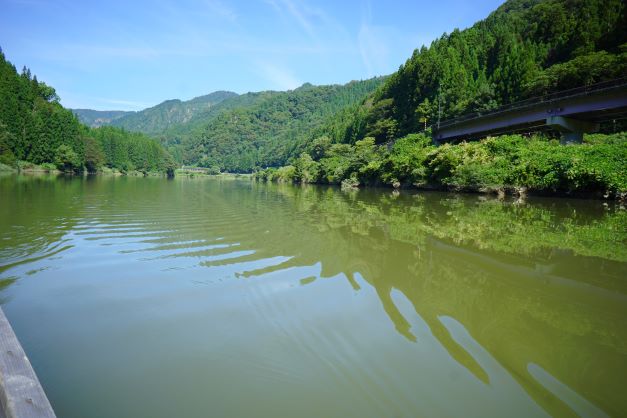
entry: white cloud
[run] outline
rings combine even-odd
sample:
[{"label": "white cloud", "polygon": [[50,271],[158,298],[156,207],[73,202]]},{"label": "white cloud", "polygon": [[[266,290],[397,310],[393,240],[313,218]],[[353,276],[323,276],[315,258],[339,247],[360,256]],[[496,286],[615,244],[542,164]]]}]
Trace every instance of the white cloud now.
[{"label": "white cloud", "polygon": [[390,52],[385,40],[387,36],[386,28],[370,25],[364,22],[361,26],[358,36],[358,43],[361,56],[369,76],[379,75],[389,71],[390,56]]},{"label": "white cloud", "polygon": [[306,11],[304,10],[291,0],[280,0],[285,8],[301,27],[304,31],[308,33],[309,35],[314,36],[314,29],[313,25],[308,18]]},{"label": "white cloud", "polygon": [[303,84],[289,69],[275,64],[276,63],[261,62],[256,65],[260,71],[261,75],[271,82],[277,90],[289,90],[294,89]]},{"label": "white cloud", "polygon": [[235,22],[238,18],[237,14],[233,8],[219,0],[206,0],[205,3],[209,10],[211,14],[213,14],[225,19],[231,22]]},{"label": "white cloud", "polygon": [[114,98],[88,96],[81,94],[75,94],[70,91],[60,90],[62,91],[57,91],[61,98],[61,102],[64,107],[77,109],[80,108],[85,108],[97,110],[113,110],[138,111],[155,105],[155,103],[149,103],[142,101],[136,101]]},{"label": "white cloud", "polygon": [[145,102],[133,101],[118,99],[99,98],[95,98],[95,100],[105,104],[115,105],[119,107],[124,107],[123,111],[124,110],[142,110],[153,105]]},{"label": "white cloud", "polygon": [[340,33],[344,32],[344,28],[336,22],[320,8],[313,7],[302,1],[296,0],[265,0],[266,3],[270,5],[282,16],[289,16],[292,20],[296,22],[299,27],[311,37],[316,37],[316,33],[320,28],[324,27],[325,31],[329,29],[336,31]]}]

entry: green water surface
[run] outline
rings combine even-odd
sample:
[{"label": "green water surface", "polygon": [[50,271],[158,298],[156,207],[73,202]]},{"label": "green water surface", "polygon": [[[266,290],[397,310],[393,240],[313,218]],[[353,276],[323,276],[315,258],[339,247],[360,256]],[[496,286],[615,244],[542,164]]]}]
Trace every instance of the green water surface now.
[{"label": "green water surface", "polygon": [[5,176],[0,178],[0,301],[60,418],[213,417],[592,417],[627,416],[627,212],[614,203],[565,199],[496,200],[482,196],[381,190],[344,192],[337,188],[258,184],[246,180],[89,177],[71,178]]}]

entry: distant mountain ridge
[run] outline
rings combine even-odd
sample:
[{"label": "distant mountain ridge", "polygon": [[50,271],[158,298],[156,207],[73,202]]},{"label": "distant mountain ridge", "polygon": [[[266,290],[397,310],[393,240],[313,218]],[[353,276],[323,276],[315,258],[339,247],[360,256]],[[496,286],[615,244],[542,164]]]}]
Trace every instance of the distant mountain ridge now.
[{"label": "distant mountain ridge", "polygon": [[89,109],[70,109],[78,118],[81,123],[93,128],[111,124],[113,121],[134,113],[133,111],[119,111],[115,110],[111,111],[101,111]]},{"label": "distant mountain ridge", "polygon": [[160,135],[171,126],[186,123],[199,114],[206,112],[212,107],[229,98],[238,97],[236,93],[228,91],[217,91],[209,94],[197,97],[187,101],[176,99],[167,100],[155,106],[139,111],[99,111],[88,109],[72,109],[82,122],[93,127],[108,125],[123,128],[129,131],[140,132],[154,136]]},{"label": "distant mountain ridge", "polygon": [[123,117],[112,121],[111,125],[123,128],[130,131],[136,131],[155,136],[160,134],[173,125],[180,124],[184,124],[191,120],[196,114],[205,112],[212,107],[229,98],[236,97],[238,94],[228,91],[217,91],[206,95],[197,97],[187,101],[182,101],[177,99],[169,100],[155,106]]},{"label": "distant mountain ridge", "polygon": [[207,111],[212,107],[227,99],[238,96],[236,93],[225,91],[217,91],[206,95],[197,97],[187,101],[183,101],[176,99],[168,100],[158,105],[126,116],[112,121],[111,125],[123,128],[130,131],[135,131],[142,132],[149,135],[156,136],[162,133],[171,126],[179,124],[184,124],[188,122],[196,115]]},{"label": "distant mountain ridge", "polygon": [[[164,101],[158,105],[141,111],[128,113],[102,124],[124,128],[128,131],[145,133],[159,139],[176,160],[180,163],[216,166],[223,170],[243,172],[248,172],[262,166],[282,164],[289,158],[297,155],[313,134],[323,127],[327,120],[346,108],[358,105],[384,82],[387,77],[376,77],[368,80],[354,81],[344,84],[317,86],[307,83],[293,90],[252,92],[240,95],[226,91],[218,91],[186,101],[176,99]],[[91,111],[93,120],[97,117],[104,121],[108,115],[99,115],[98,111]]]},{"label": "distant mountain ridge", "polygon": [[[345,84],[315,86],[307,83],[296,89],[282,92],[269,91],[244,95],[225,101],[216,107],[222,107],[221,111],[215,113],[201,124],[197,124],[194,129],[181,136],[177,149],[171,148],[172,143],[164,142],[172,154],[180,161],[190,164],[218,167],[222,170],[237,172],[251,172],[260,167],[284,165],[291,157],[297,157],[312,139],[325,132],[321,131],[328,121],[344,110],[360,104],[383,84],[387,77],[376,77],[367,80],[353,81]],[[167,141],[171,141],[175,136],[167,135]]]}]

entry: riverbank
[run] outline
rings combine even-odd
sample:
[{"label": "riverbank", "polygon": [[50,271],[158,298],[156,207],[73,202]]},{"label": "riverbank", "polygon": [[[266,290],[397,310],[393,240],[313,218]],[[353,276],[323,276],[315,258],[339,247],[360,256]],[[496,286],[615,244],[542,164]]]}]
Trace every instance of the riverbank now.
[{"label": "riverbank", "polygon": [[125,171],[114,168],[104,167],[98,168],[96,172],[91,173],[85,170],[81,172],[65,172],[58,170],[53,163],[36,164],[24,161],[17,161],[14,167],[12,166],[0,163],[0,172],[5,173],[9,173],[35,175],[74,175],[78,176],[91,175],[128,176],[137,177],[163,177],[168,175],[164,172],[131,170]]},{"label": "riverbank", "polygon": [[386,145],[376,145],[371,137],[353,144],[333,144],[323,138],[313,142],[309,150],[289,165],[279,168],[270,168],[254,173],[253,178],[262,181],[305,183],[336,184],[346,188],[356,188],[364,186],[380,186],[465,192],[475,192],[524,197],[528,194],[623,200],[627,199],[627,132],[608,135],[586,135],[583,144],[563,146],[558,140],[539,135],[528,137],[520,135],[509,135],[487,138],[481,141],[433,146],[430,136],[423,134],[412,134]]}]

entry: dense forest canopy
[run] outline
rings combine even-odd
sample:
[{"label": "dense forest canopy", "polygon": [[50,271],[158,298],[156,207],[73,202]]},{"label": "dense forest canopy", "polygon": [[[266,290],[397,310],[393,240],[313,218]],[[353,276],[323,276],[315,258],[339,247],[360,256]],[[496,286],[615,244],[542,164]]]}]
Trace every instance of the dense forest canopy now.
[{"label": "dense forest canopy", "polygon": [[[352,82],[342,85],[315,86],[307,84],[288,92],[267,91],[238,95],[228,92],[216,92],[185,102],[170,100],[151,108],[112,120],[105,124],[113,126],[122,126],[131,131],[141,132],[156,137],[180,164],[198,165],[226,171],[249,172],[264,166],[285,164],[289,158],[297,156],[314,137],[322,132],[329,119],[345,109],[356,107],[383,83],[385,77],[378,77],[369,80]],[[107,117],[109,112],[97,113],[100,119]],[[76,113],[84,114],[83,110]]]},{"label": "dense forest canopy", "polygon": [[242,95],[238,95],[228,98],[201,111],[194,112],[187,121],[170,125],[167,129],[160,133],[155,135],[175,158],[180,163],[189,162],[189,159],[184,159],[184,146],[194,142],[203,135],[206,126],[221,114],[230,110],[247,108],[280,93],[273,91],[264,91],[266,92],[248,93]]},{"label": "dense forest canopy", "polygon": [[292,91],[284,92],[268,92],[259,94],[256,99],[247,106],[242,106],[223,112],[209,122],[199,134],[191,137],[183,144],[184,150],[183,158],[186,163],[207,166],[216,165],[225,170],[240,172],[249,172],[259,167],[284,165],[290,157],[296,157],[317,132],[321,130],[328,119],[343,108],[359,103],[380,85],[385,79],[381,77],[363,81],[354,81],[344,85],[316,86],[306,84]]},{"label": "dense forest canopy", "polygon": [[130,113],[122,117],[112,120],[110,124],[131,131],[141,132],[151,136],[155,136],[161,134],[171,126],[179,124],[186,124],[197,115],[207,113],[211,108],[225,100],[237,96],[236,93],[225,91],[218,91],[210,94],[194,98],[188,101],[183,101],[176,99],[168,100],[156,106],[137,112]]},{"label": "dense forest canopy", "polygon": [[504,104],[553,92],[623,77],[627,74],[627,10],[622,0],[510,0],[502,5],[486,19],[463,31],[457,30],[443,35],[429,46],[418,49],[362,108],[336,121],[329,130],[333,139],[339,142],[354,142],[367,136],[374,137],[378,143],[423,130],[437,121],[472,112],[490,111]]},{"label": "dense forest canopy", "polygon": [[93,129],[81,124],[74,114],[60,105],[58,96],[53,88],[40,81],[25,67],[20,74],[0,50],[0,163],[14,167],[19,161],[37,164],[53,164],[62,171],[83,171],[96,172],[102,165],[124,171],[130,170],[149,171],[173,171],[174,163],[171,157],[158,142],[141,133],[131,133],[121,129],[109,127]]}]

